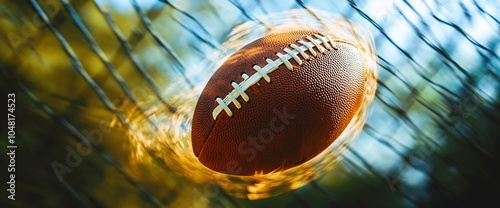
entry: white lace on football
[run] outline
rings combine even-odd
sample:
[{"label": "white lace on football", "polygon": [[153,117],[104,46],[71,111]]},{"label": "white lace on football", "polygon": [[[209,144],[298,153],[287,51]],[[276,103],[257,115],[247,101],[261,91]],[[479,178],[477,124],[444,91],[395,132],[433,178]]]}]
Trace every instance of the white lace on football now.
[{"label": "white lace on football", "polygon": [[242,74],[243,81],[240,83],[232,82],[231,84],[234,89],[223,99],[219,98],[216,98],[217,105],[212,112],[213,119],[215,120],[219,114],[224,110],[229,117],[232,117],[233,113],[229,107],[232,102],[238,110],[241,108],[241,103],[236,99],[241,96],[245,102],[249,102],[249,97],[245,91],[263,78],[266,82],[270,83],[271,79],[268,74],[274,71],[280,66],[284,64],[289,70],[294,70],[293,66],[290,60],[293,59],[298,65],[302,65],[304,63],[302,59],[309,60],[309,55],[305,52],[308,51],[316,58],[317,54],[315,47],[320,53],[324,53],[330,49],[339,50],[334,40],[328,35],[322,33],[320,34],[315,34],[314,38],[310,36],[305,37],[307,41],[301,40],[297,41],[301,46],[290,44],[291,49],[285,47],[283,50],[285,54],[279,52],[275,53],[278,58],[274,60],[270,59],[266,59],[267,64],[263,67],[255,65],[252,68],[257,72],[252,75]]}]

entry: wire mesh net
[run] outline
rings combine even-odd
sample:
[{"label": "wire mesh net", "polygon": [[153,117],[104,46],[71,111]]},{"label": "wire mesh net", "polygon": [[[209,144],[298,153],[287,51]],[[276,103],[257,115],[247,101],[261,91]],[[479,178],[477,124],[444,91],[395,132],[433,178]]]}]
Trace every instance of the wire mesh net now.
[{"label": "wire mesh net", "polygon": [[[500,193],[500,151],[498,127],[500,122],[500,78],[499,60],[500,42],[499,5],[490,1],[468,0],[457,1],[421,0],[414,1],[398,0],[383,2],[352,0],[332,2],[316,1],[191,1],[104,1],[33,0],[18,2],[1,1],[0,9],[2,93],[16,93],[16,127],[18,148],[16,174],[16,201],[3,201],[8,205],[18,207],[48,206],[55,207],[79,206],[84,207],[248,207],[292,206],[311,207],[389,206],[417,207],[444,206],[471,206],[479,204],[494,204]],[[234,36],[236,28],[249,22],[264,30],[277,26],[266,21],[267,16],[291,10],[300,11],[312,25],[325,19],[321,11],[337,14],[371,33],[376,47],[378,63],[378,88],[364,127],[357,139],[350,142],[338,165],[332,169],[318,168],[317,172],[298,174],[308,177],[299,185],[289,184],[265,191],[266,195],[248,195],[254,190],[266,190],[266,186],[239,178],[205,178],[206,173],[182,169],[184,156],[174,150],[186,148],[190,125],[189,120],[202,84],[215,70],[209,63],[220,61],[213,54],[231,54],[224,42],[231,40],[234,45],[248,37]],[[239,192],[226,187],[235,187],[246,184]]]}]

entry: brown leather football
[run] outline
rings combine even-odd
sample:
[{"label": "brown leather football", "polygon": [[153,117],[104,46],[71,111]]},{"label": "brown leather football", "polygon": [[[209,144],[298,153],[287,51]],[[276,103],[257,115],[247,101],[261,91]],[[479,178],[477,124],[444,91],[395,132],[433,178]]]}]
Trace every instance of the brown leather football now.
[{"label": "brown leather football", "polygon": [[350,41],[335,39],[334,35],[312,30],[298,30],[271,34],[250,43],[233,54],[213,75],[202,92],[195,109],[192,125],[192,144],[194,153],[202,164],[217,172],[236,175],[247,175],[262,174],[289,169],[311,159],[329,147],[344,130],[359,108],[364,92],[367,73],[360,51]]}]

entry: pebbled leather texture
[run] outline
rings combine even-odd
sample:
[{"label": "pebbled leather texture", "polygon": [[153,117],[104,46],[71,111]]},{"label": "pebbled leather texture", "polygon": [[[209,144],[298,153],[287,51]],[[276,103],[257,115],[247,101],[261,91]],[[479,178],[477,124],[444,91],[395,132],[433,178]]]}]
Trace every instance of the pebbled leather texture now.
[{"label": "pebbled leather texture", "polygon": [[365,89],[366,73],[360,53],[353,45],[345,42],[337,42],[338,51],[333,49],[320,53],[315,58],[308,50],[309,60],[301,59],[305,62],[299,66],[295,60],[290,60],[294,67],[292,71],[283,66],[268,74],[271,79],[269,84],[263,79],[246,90],[250,100],[246,102],[239,96],[238,101],[242,104],[239,110],[233,104],[228,105],[234,115],[230,118],[224,111],[214,120],[211,113],[218,103],[214,100],[218,97],[223,98],[233,90],[232,82],[240,83],[243,79],[241,75],[245,73],[250,76],[257,72],[253,69],[253,65],[266,66],[266,58],[277,60],[276,52],[284,53],[283,49],[293,43],[300,46],[298,40],[309,41],[305,38],[320,32],[304,30],[272,34],[252,42],[235,53],[217,70],[205,87],[197,103],[192,124],[192,140],[193,150],[199,161],[212,170],[219,172],[238,175],[252,175],[256,173],[262,174],[291,168],[311,159],[327,148],[344,130],[358,109]]}]

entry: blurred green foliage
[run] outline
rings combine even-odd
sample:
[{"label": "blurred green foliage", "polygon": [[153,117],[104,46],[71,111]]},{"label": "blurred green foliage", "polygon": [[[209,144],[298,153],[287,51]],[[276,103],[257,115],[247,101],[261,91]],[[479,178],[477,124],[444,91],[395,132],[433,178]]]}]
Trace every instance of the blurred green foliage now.
[{"label": "blurred green foliage", "polygon": [[[132,163],[129,152],[136,147],[127,139],[128,133],[118,122],[114,113],[107,108],[91,86],[75,69],[75,64],[64,50],[61,42],[47,26],[39,24],[39,15],[29,1],[16,1],[0,0],[0,72],[0,87],[2,96],[12,92],[16,93],[16,142],[19,147],[16,157],[16,202],[2,197],[2,205],[12,207],[149,207],[157,205],[179,207],[205,206],[222,207],[408,207],[421,206],[426,207],[495,205],[500,193],[500,139],[498,128],[500,123],[500,93],[497,88],[490,100],[477,92],[483,90],[479,81],[484,76],[493,77],[488,85],[499,87],[498,55],[489,55],[496,61],[467,70],[475,73],[475,85],[463,82],[448,89],[458,93],[460,100],[445,93],[428,96],[431,109],[441,109],[446,118],[433,118],[427,111],[417,107],[404,111],[385,106],[384,111],[393,112],[400,117],[422,114],[425,120],[433,119],[432,125],[438,129],[434,139],[441,143],[429,147],[424,135],[411,135],[417,144],[401,154],[401,165],[384,172],[359,160],[346,159],[338,169],[303,188],[275,197],[254,201],[233,198],[216,188],[216,195],[207,189],[208,184],[196,184],[167,171],[162,162],[154,160],[148,165]],[[62,1],[47,0],[38,1],[54,26],[73,50],[74,55],[91,77],[121,113],[133,110],[133,101],[122,89],[106,65],[93,50]],[[69,1],[103,52],[129,86],[141,90],[135,92],[137,100],[147,102],[155,92],[145,84],[144,78],[136,68],[95,3],[91,1]],[[110,4],[105,6],[137,56],[159,86],[166,86],[181,79],[172,57],[156,43],[133,10],[121,11]],[[199,61],[208,56],[209,48],[179,37],[194,36],[182,26],[193,29],[200,26],[181,18],[178,11],[157,1],[146,13],[160,37],[174,49],[179,59]],[[81,143],[72,132],[63,126],[61,120],[66,120],[80,133],[107,126],[111,129],[103,135],[102,142],[93,147],[91,154],[84,156],[79,164],[63,176],[64,182],[59,181],[52,166],[54,162],[66,163],[69,148],[77,149]],[[225,12],[241,14],[234,25],[245,19],[236,7],[221,7],[221,3],[206,2],[197,4],[178,2],[175,4],[191,8],[188,12],[203,24],[204,18],[224,19]],[[210,25],[208,29],[211,40],[222,42],[232,25]],[[383,72],[381,85],[389,86],[399,74]],[[53,115],[49,114],[27,94],[23,86],[42,103],[54,111]],[[413,184],[408,183],[415,174],[427,175],[426,179]],[[378,96],[379,104],[401,97]],[[425,80],[422,87],[413,89],[424,93],[429,82]],[[402,83],[400,88],[395,88],[394,92],[405,95]],[[7,164],[6,157],[0,157],[1,165]],[[2,138],[0,145],[4,148],[8,142]],[[409,100],[414,101],[418,93],[413,93]],[[499,45],[487,46],[494,51]],[[4,127],[0,134],[7,135]],[[439,67],[428,69],[438,71]],[[1,181],[6,181],[4,173]]]}]

